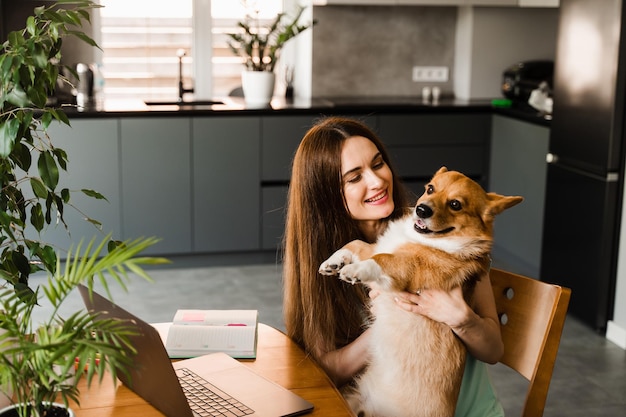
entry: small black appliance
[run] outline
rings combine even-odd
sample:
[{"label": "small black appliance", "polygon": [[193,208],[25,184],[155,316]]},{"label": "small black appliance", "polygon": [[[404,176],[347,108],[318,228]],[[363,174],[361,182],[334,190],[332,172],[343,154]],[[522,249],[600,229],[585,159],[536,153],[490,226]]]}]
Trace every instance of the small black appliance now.
[{"label": "small black appliance", "polygon": [[549,87],[553,88],[553,82],[554,62],[546,60],[537,60],[533,61],[525,61],[516,63],[507,68],[503,73],[502,88],[503,95],[508,98],[515,101],[527,102],[532,91],[538,88],[540,83],[544,81],[547,82]]}]

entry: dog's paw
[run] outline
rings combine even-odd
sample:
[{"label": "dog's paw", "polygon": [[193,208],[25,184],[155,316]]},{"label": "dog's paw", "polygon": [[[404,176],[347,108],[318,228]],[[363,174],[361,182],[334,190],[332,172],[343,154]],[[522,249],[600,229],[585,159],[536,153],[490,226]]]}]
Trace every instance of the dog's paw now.
[{"label": "dog's paw", "polygon": [[339,279],[354,285],[360,282],[358,275],[357,268],[358,263],[356,264],[352,264],[344,266],[339,272]]},{"label": "dog's paw", "polygon": [[333,255],[321,264],[319,269],[319,273],[323,275],[334,276],[338,275],[340,270],[346,265],[353,263],[353,254],[349,250],[341,249],[336,251]]},{"label": "dog's paw", "polygon": [[369,259],[364,261],[350,264],[341,268],[339,278],[347,282],[354,284],[360,282],[365,283],[376,282],[383,272],[379,265],[373,259]]}]

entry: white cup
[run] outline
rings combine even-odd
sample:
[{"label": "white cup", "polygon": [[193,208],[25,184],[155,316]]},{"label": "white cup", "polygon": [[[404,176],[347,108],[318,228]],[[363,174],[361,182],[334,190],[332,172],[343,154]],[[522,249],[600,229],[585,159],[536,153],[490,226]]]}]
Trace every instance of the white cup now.
[{"label": "white cup", "polygon": [[435,102],[439,100],[441,93],[441,91],[439,87],[436,86],[432,88],[432,97]]}]

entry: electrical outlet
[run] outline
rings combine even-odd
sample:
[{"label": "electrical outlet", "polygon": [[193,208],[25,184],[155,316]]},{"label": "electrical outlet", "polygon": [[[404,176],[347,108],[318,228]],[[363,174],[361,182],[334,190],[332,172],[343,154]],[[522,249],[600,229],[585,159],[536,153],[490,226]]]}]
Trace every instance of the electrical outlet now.
[{"label": "electrical outlet", "polygon": [[414,66],[412,73],[412,80],[415,82],[448,82],[448,67],[442,66]]}]

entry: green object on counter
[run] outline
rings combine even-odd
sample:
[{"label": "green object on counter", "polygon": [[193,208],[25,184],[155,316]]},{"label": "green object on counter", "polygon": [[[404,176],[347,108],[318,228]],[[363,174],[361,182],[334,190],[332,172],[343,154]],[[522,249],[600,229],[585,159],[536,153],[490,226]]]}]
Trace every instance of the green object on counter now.
[{"label": "green object on counter", "polygon": [[495,107],[508,108],[512,106],[512,100],[508,99],[493,99],[491,102],[492,107]]}]

